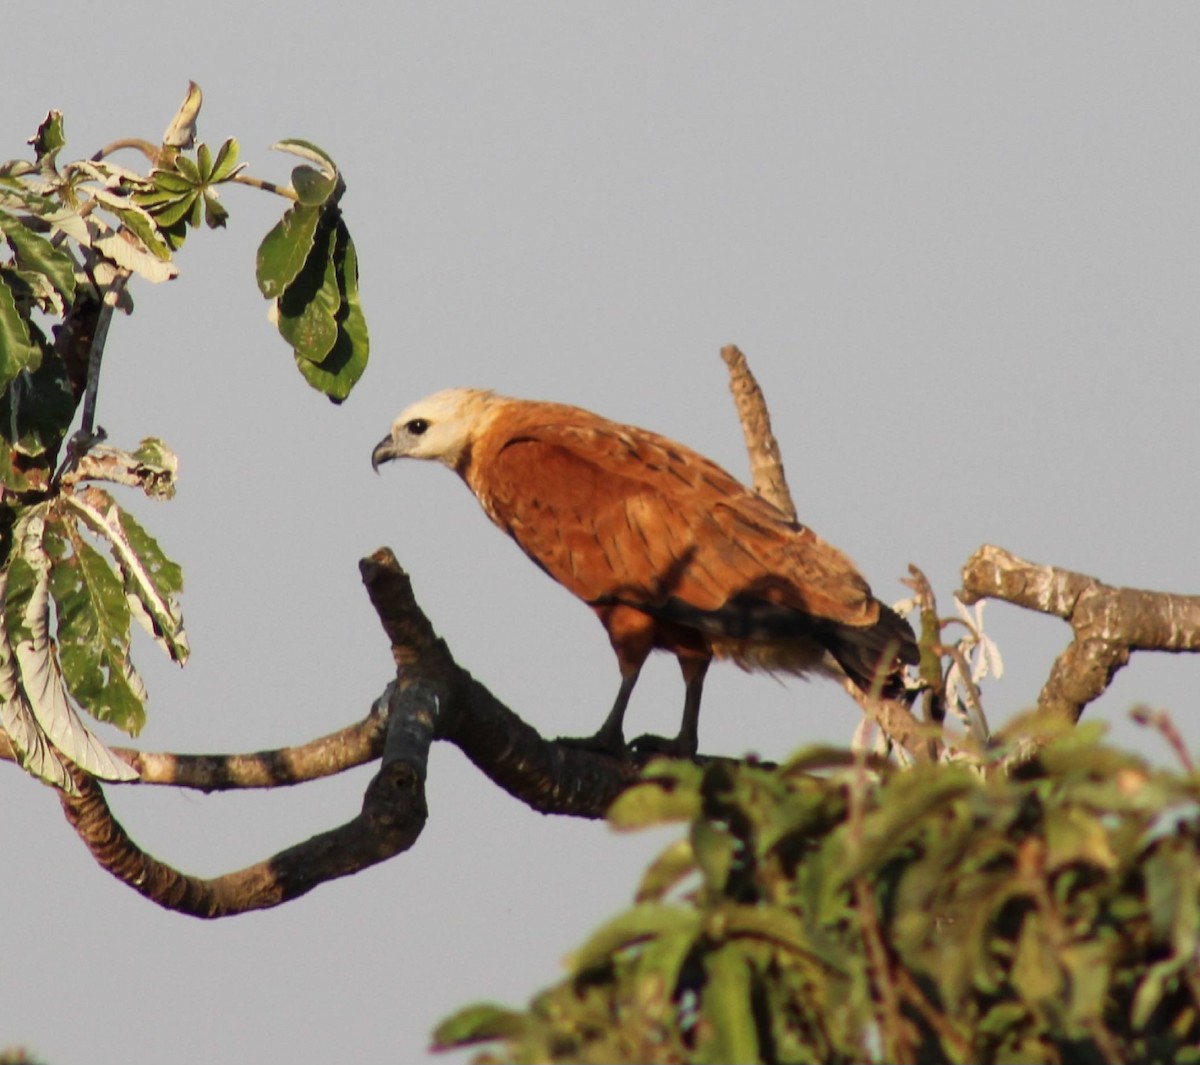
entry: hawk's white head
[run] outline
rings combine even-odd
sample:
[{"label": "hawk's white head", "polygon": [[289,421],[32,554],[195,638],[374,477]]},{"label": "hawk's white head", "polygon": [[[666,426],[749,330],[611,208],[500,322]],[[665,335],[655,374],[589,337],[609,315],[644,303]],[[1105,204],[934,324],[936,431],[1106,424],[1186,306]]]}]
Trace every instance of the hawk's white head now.
[{"label": "hawk's white head", "polygon": [[489,423],[495,407],[504,400],[490,391],[467,388],[457,388],[440,391],[410,405],[395,419],[390,432],[372,451],[372,467],[377,470],[382,463],[404,457],[437,460],[454,469],[470,443]]}]

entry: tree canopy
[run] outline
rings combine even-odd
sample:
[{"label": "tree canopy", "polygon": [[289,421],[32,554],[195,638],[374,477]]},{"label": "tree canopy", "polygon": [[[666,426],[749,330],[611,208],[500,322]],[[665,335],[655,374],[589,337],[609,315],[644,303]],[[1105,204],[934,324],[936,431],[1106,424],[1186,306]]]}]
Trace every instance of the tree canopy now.
[{"label": "tree canopy", "polygon": [[[0,164],[0,555],[0,755],[56,789],[69,821],[101,867],[159,906],[210,919],[277,905],[413,847],[425,826],[427,754],[435,739],[455,744],[510,796],[540,811],[608,820],[623,829],[678,821],[687,831],[646,872],[632,909],[602,926],[574,955],[570,976],[523,1011],[474,1006],[441,1024],[436,1039],[445,1047],[488,1041],[513,1060],[744,1061],[1193,1061],[1200,1038],[1198,776],[1168,717],[1145,711],[1142,719],[1171,740],[1183,771],[1170,773],[1105,744],[1079,717],[1137,650],[1200,650],[1200,600],[1119,587],[986,545],[965,562],[955,614],[943,613],[918,567],[908,577],[923,657],[904,699],[855,692],[864,714],[853,751],[804,750],[777,766],[707,757],[681,762],[582,750],[539,735],[460,666],[416,601],[406,574],[386,548],[360,563],[365,588],[391,646],[397,676],[363,720],[299,746],[247,755],[160,754],[105,745],[87,724],[86,715],[136,735],[145,722],[145,689],[129,651],[134,618],[171,660],[184,665],[189,649],[179,602],[184,576],[149,531],[104,485],[130,486],[157,500],[172,496],[178,463],[167,442],[150,436],[131,452],[108,446],[97,415],[108,326],[115,312],[132,313],[132,280],[159,284],[177,277],[176,256],[193,230],[227,225],[222,193],[241,184],[290,201],[257,250],[257,284],[304,380],[338,404],[365,372],[369,347],[355,249],[340,207],[348,186],[333,159],[310,142],[290,138],[275,146],[300,159],[285,187],[247,174],[233,137],[212,151],[196,132],[202,99],[194,83],[159,143],[120,139],[85,159],[65,162],[64,117],[52,110],[30,140],[32,158]],[[240,871],[205,879],[175,869],[133,843],[105,801],[107,785],[174,785],[205,791],[299,784],[379,760],[359,816]],[[1031,714],[996,733],[989,727],[978,682],[1003,666],[981,618],[988,597],[1061,618],[1071,631]],[[792,508],[764,401],[743,355],[731,345],[724,352],[747,441],[755,491]],[[141,156],[144,171],[113,162],[118,151]]]}]

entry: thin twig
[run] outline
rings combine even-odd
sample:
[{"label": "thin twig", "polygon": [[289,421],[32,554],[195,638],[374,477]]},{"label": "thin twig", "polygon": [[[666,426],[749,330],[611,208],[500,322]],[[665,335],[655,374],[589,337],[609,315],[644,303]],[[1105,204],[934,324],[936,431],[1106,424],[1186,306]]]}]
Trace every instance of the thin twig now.
[{"label": "thin twig", "polygon": [[142,154],[153,164],[157,163],[160,151],[159,146],[140,138],[122,138],[109,143],[92,155],[91,162],[98,162],[120,150],[130,149],[138,151]]},{"label": "thin twig", "polygon": [[965,655],[958,645],[937,644],[934,649],[940,655],[948,655],[956,662],[966,695],[966,701],[969,713],[968,722],[972,735],[976,742],[982,746],[986,744],[991,734],[982,703],[980,691],[971,674],[971,670]]},{"label": "thin twig", "polygon": [[272,182],[241,173],[237,173],[230,178],[230,182],[248,186],[272,193],[291,200],[299,203],[299,195],[290,185],[282,186]]},{"label": "thin twig", "polygon": [[89,436],[93,436],[100,373],[107,336],[113,315],[131,275],[127,268],[118,268],[112,282],[106,289],[91,346],[81,422],[81,431]]},{"label": "thin twig", "polygon": [[896,980],[900,991],[907,1003],[912,1006],[946,1046],[951,1049],[955,1057],[962,1062],[970,1061],[972,1053],[971,1043],[954,1026],[951,1020],[931,1003],[907,967],[899,965],[896,970]]},{"label": "thin twig", "polygon": [[92,326],[82,403],[81,427],[67,441],[63,460],[51,479],[51,486],[57,487],[65,475],[74,469],[80,458],[95,444],[105,439],[107,435],[103,429],[94,427],[101,367],[107,336],[113,315],[131,275],[127,268],[118,268],[113,280],[105,290],[99,309],[89,322]]},{"label": "thin twig", "polygon": [[1152,710],[1148,707],[1140,706],[1131,711],[1132,719],[1140,725],[1152,727],[1159,731],[1176,755],[1187,774],[1194,774],[1196,770],[1195,764],[1181,735],[1170,716],[1165,710]]}]

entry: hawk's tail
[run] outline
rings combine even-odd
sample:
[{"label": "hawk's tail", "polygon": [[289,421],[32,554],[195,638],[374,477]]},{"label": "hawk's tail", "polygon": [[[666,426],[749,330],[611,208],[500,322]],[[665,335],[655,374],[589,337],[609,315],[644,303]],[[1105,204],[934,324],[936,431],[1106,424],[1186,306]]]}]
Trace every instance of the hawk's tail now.
[{"label": "hawk's tail", "polygon": [[879,619],[873,626],[863,627],[832,623],[823,626],[820,635],[823,644],[859,689],[868,694],[879,685],[882,695],[896,697],[903,693],[904,687],[900,674],[905,665],[916,665],[920,659],[919,649],[912,629],[907,621],[885,604],[881,603]]}]

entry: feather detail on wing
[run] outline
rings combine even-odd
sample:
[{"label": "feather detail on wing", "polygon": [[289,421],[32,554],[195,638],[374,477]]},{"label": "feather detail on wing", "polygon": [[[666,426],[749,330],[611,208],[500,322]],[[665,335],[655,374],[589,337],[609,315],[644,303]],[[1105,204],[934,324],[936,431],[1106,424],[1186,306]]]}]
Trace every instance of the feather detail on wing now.
[{"label": "feather detail on wing", "polygon": [[531,405],[536,421],[522,421],[519,406],[498,416],[476,444],[466,478],[492,520],[505,529],[543,570],[590,604],[623,603],[665,620],[696,628],[715,640],[794,639],[833,626],[865,630],[862,638],[880,623],[880,606],[850,560],[809,530],[798,526],[711,461],[654,433],[609,422],[574,408]]}]

